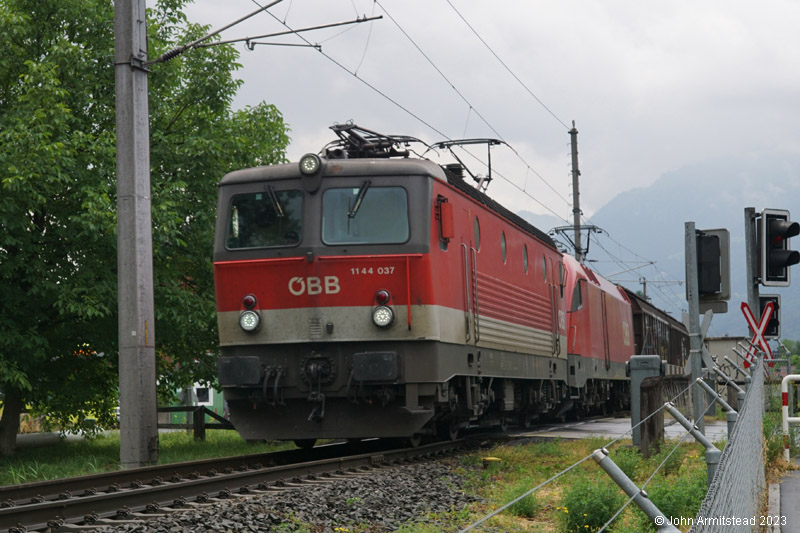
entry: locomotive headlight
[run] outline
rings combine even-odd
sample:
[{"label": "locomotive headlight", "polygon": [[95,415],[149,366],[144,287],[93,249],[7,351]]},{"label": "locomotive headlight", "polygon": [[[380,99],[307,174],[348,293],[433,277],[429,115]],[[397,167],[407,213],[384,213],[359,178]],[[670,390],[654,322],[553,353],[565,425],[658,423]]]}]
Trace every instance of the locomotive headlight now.
[{"label": "locomotive headlight", "polygon": [[252,310],[248,310],[241,313],[239,319],[239,324],[242,329],[247,332],[251,332],[257,329],[260,324],[260,317],[258,313]]},{"label": "locomotive headlight", "polygon": [[373,321],[377,326],[382,328],[387,327],[393,323],[394,319],[394,313],[390,307],[384,306],[377,306],[373,311]]},{"label": "locomotive headlight", "polygon": [[312,175],[316,174],[319,170],[321,166],[321,160],[316,154],[310,153],[305,155],[300,159],[299,164],[299,168],[301,173],[305,175]]}]

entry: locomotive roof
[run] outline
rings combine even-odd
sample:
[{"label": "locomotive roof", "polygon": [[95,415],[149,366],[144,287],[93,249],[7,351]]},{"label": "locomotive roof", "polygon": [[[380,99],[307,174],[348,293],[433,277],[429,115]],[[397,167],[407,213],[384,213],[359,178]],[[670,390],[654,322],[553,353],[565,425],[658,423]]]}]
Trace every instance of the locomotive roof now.
[{"label": "locomotive roof", "polygon": [[[413,174],[420,175],[429,175],[445,181],[444,172],[440,166],[427,160],[419,159],[326,159],[325,169],[326,175],[357,176],[383,176]],[[220,182],[219,186],[259,181],[297,178],[299,174],[297,163],[288,163],[237,170],[226,174]]]},{"label": "locomotive roof", "polygon": [[[397,158],[361,158],[357,159],[326,159],[325,172],[328,176],[381,176],[414,175],[427,175],[445,182],[504,218],[524,231],[534,236],[553,249],[557,249],[551,237],[465,181],[462,177],[444,169],[440,165],[425,159]],[[285,163],[237,170],[226,174],[219,183],[219,187],[270,180],[292,179],[300,177],[297,163]]]}]

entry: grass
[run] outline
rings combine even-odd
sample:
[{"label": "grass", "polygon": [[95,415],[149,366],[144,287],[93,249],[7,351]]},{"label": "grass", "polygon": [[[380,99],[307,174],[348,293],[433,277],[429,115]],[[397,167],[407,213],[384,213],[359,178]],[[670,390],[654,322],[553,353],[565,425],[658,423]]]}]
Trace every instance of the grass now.
[{"label": "grass", "polygon": [[[523,499],[489,521],[488,527],[503,531],[597,531],[629,499],[593,459],[588,459],[572,470],[535,492],[531,500]],[[466,478],[468,488],[484,498],[485,504],[474,506],[468,520],[460,523],[460,528],[501,507],[605,445],[606,440],[596,438],[576,441],[553,441],[522,446],[504,445],[478,455],[465,456],[458,466]],[[669,455],[677,442],[665,443],[660,452],[645,460],[628,441],[623,441],[611,447],[610,458],[641,487],[659,465],[664,464],[647,487],[651,499],[669,510],[673,516],[694,517],[706,492],[706,467],[701,446],[694,443],[680,445],[675,452]],[[655,531],[655,527],[633,503],[615,521],[609,530],[621,532]],[[501,459],[499,466],[483,469],[480,456],[490,455]],[[442,531],[456,531],[443,526]]]},{"label": "grass", "polygon": [[[0,485],[11,485],[112,471],[120,469],[120,446],[119,433],[115,431],[107,434],[102,434],[91,440],[63,440],[56,445],[19,449],[14,457],[0,457]],[[295,448],[292,443],[270,443],[248,444],[236,432],[221,430],[207,430],[205,442],[195,441],[192,435],[182,431],[159,433],[159,464],[245,454],[254,454]]]},{"label": "grass", "polygon": [[[457,531],[501,507],[605,445],[608,441],[599,437],[574,441],[555,440],[521,445],[504,445],[452,459],[452,467],[464,477],[464,490],[482,497],[482,501],[467,508],[432,514],[413,522],[399,525],[401,533],[425,533]],[[486,531],[596,531],[628,499],[592,459],[588,459],[567,473],[511,506],[488,522]],[[610,448],[610,457],[641,487],[659,464],[665,464],[647,487],[651,499],[674,516],[694,517],[705,492],[706,468],[702,447],[696,444],[683,444],[667,459],[675,443],[666,442],[660,452],[645,460],[628,441],[621,441]],[[19,450],[17,457],[0,459],[0,484],[6,485],[110,471],[119,469],[119,436],[115,432],[89,440],[67,440],[52,446]],[[191,435],[182,432],[160,433],[159,464],[292,448],[292,443],[249,445],[234,432],[209,429],[206,442],[195,442]],[[609,530],[625,533],[655,530],[643,513],[630,504]],[[375,531],[369,524],[342,526],[341,532],[360,533]],[[300,531],[314,531],[313,525],[293,523]],[[501,459],[485,467],[483,459],[490,456]],[[359,505],[354,497],[347,504]]]}]

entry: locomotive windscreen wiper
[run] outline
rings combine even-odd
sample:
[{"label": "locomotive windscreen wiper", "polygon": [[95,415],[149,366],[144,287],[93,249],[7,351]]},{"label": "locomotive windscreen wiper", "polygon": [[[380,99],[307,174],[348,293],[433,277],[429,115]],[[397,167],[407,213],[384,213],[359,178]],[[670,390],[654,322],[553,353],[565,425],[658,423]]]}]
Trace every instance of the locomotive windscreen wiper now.
[{"label": "locomotive windscreen wiper", "polygon": [[279,218],[283,218],[285,215],[281,204],[276,194],[273,185],[268,185],[267,190],[268,194],[273,207]]},{"label": "locomotive windscreen wiper", "polygon": [[361,184],[355,202],[353,206],[348,213],[348,218],[355,218],[358,211],[365,195],[371,183],[372,182],[368,179]]}]

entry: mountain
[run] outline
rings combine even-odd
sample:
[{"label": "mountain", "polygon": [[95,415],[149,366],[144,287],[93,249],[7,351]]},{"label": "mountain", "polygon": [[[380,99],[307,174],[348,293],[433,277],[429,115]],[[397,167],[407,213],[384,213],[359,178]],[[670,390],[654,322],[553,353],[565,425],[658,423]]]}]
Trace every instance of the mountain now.
[{"label": "mountain", "polygon": [[542,231],[547,232],[552,228],[562,226],[564,225],[564,221],[554,216],[545,214],[538,214],[525,210],[517,212],[518,215]]},{"label": "mountain", "polygon": [[[754,207],[759,214],[762,208],[790,209],[798,205],[800,198],[800,156],[793,154],[773,154],[769,156],[751,157],[744,155],[722,160],[712,160],[666,173],[649,187],[631,190],[620,194],[591,217],[593,223],[607,231],[612,240],[604,236],[592,237],[607,250],[630,261],[634,257],[628,249],[643,257],[657,262],[655,266],[664,280],[681,280],[685,279],[684,248],[685,221],[694,221],[697,229],[728,228],[731,236],[731,262],[732,292],[728,314],[714,316],[709,335],[744,335],[748,331],[739,304],[746,300],[744,232],[744,207]],[[776,293],[782,296],[782,337],[792,339],[800,338],[800,265],[795,270],[795,284],[787,288],[760,288],[761,294]],[[685,286],[659,287],[651,267],[630,273],[629,277],[645,276],[654,291],[647,290],[655,304],[680,317],[680,306],[686,309]],[[596,247],[591,249],[589,259],[605,259],[603,252]],[[636,282],[623,284],[634,289],[642,288]],[[800,220],[800,208],[796,208],[793,220]],[[789,247],[800,249],[800,237]],[[614,270],[597,268],[604,274],[611,274]],[[676,302],[675,294],[684,301]]]}]

